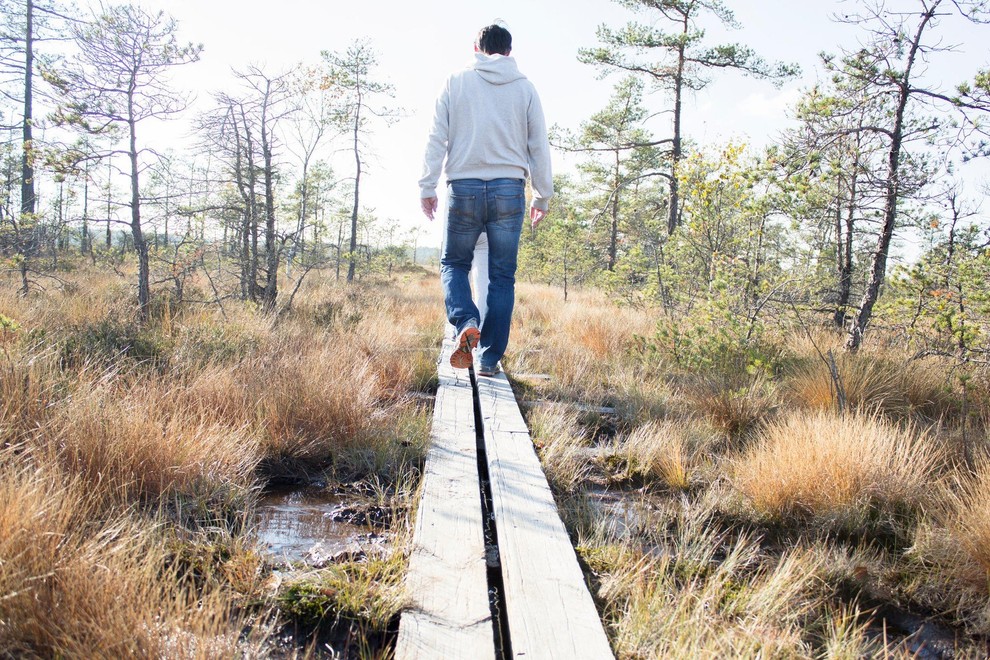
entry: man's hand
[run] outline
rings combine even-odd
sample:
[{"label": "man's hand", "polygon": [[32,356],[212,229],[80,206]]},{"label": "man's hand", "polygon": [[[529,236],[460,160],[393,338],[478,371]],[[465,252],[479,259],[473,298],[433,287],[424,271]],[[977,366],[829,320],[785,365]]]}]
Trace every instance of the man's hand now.
[{"label": "man's hand", "polygon": [[542,210],[535,207],[531,207],[530,214],[531,221],[531,225],[534,230],[545,217],[547,212]]},{"label": "man's hand", "polygon": [[438,198],[434,196],[434,197],[421,198],[421,205],[423,213],[427,216],[430,221],[434,220],[434,216],[438,206]]}]

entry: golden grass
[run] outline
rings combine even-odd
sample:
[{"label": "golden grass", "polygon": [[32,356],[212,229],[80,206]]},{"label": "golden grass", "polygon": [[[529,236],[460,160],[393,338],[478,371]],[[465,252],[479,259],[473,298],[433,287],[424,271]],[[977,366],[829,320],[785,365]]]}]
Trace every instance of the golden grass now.
[{"label": "golden grass", "polygon": [[936,557],[947,577],[957,588],[974,593],[984,600],[990,593],[990,460],[984,459],[973,473],[968,473],[958,476],[953,487],[943,488],[942,508],[937,517],[942,529],[929,530],[929,534],[944,535],[942,542],[931,542],[928,551]]},{"label": "golden grass", "polygon": [[856,605],[845,605],[825,614],[825,635],[823,656],[832,660],[857,660],[867,657],[914,657],[907,652],[899,653],[888,648],[879,641],[874,641],[869,631],[870,619]]},{"label": "golden grass", "polygon": [[[855,354],[835,351],[835,363],[849,410],[876,411],[897,418],[906,418],[917,415],[929,420],[950,419],[959,414],[959,396],[953,390],[950,364],[941,359],[913,360],[906,352],[880,348],[869,348]],[[825,410],[838,410],[837,395],[828,365],[817,355],[805,354],[789,371],[785,378],[785,388],[789,399],[797,406]]]},{"label": "golden grass", "polygon": [[101,490],[128,501],[160,502],[165,501],[206,510],[214,507],[219,512],[251,488],[259,458],[259,440],[246,422],[236,426],[203,416],[184,389],[169,389],[158,381],[138,377],[135,382],[125,387],[106,381],[79,388],[75,395],[61,406],[59,413],[41,437],[53,458],[62,463],[67,471],[86,480],[94,490]]},{"label": "golden grass", "polygon": [[682,490],[689,488],[697,476],[697,471],[705,453],[707,443],[682,423],[670,421],[646,423],[638,427],[626,436],[615,439],[606,447],[604,461],[619,468],[614,473],[614,477],[620,480],[632,479],[652,483],[659,483],[671,489]]},{"label": "golden grass", "polygon": [[[565,304],[557,291],[521,286],[510,349],[510,371],[549,374],[550,379],[527,379],[526,397],[558,401],[557,407],[535,407],[529,418],[547,473],[558,486],[558,507],[593,575],[610,638],[620,658],[673,657],[913,657],[897,632],[882,640],[867,608],[858,606],[856,593],[912,610],[951,612],[972,632],[990,631],[986,568],[972,557],[964,557],[956,535],[971,536],[970,552],[987,543],[977,532],[983,512],[976,503],[990,500],[972,480],[955,489],[953,505],[940,504],[953,457],[947,450],[961,430],[960,384],[951,380],[954,363],[937,358],[914,359],[904,346],[876,342],[853,356],[842,352],[842,335],[822,330],[811,339],[783,328],[771,339],[780,358],[758,378],[742,373],[711,374],[670,369],[671,356],[644,348],[633,336],[652,338],[657,312],[617,307],[601,293],[580,290]],[[565,421],[568,402],[616,408],[599,430],[616,435],[598,448],[586,448],[591,438],[575,442],[577,417]],[[969,392],[970,419],[965,435],[975,451],[984,444],[979,416],[990,419],[976,382],[985,377],[976,369]],[[816,352],[833,349],[848,399],[846,416],[838,416],[829,371]],[[600,502],[601,468],[612,478],[609,495]],[[741,530],[755,524],[773,535],[764,541]],[[960,655],[979,657],[978,646],[962,641]],[[808,536],[798,549],[781,547]],[[876,548],[876,556],[864,557],[865,547]],[[838,569],[836,557],[850,556]],[[971,512],[964,528],[961,511]]]},{"label": "golden grass", "polygon": [[199,372],[188,386],[189,393],[204,415],[212,415],[230,425],[249,422],[259,429],[261,460],[267,474],[278,476],[300,470],[313,470],[330,464],[340,454],[368,445],[395,427],[391,420],[402,415],[404,392],[423,388],[435,372],[434,352],[419,350],[386,349],[374,355],[368,347],[380,341],[382,346],[388,346],[386,338],[357,333],[343,335],[315,334],[304,326],[282,327],[279,335],[265,341],[253,355],[233,366],[212,365]]},{"label": "golden grass", "polygon": [[[429,415],[409,394],[434,387],[436,350],[444,325],[437,278],[412,275],[387,283],[364,281],[345,288],[314,272],[301,288],[292,312],[278,317],[229,300],[222,315],[213,306],[161,306],[147,327],[134,323],[130,281],[85,269],[66,275],[71,289],[22,298],[0,285],[0,309],[20,326],[0,338],[0,441],[17,444],[0,457],[0,655],[89,656],[107,653],[175,657],[252,655],[271,630],[243,618],[242,605],[263,621],[269,605],[298,622],[317,612],[374,634],[389,627],[401,603],[404,527],[398,524],[393,558],[305,575],[272,593],[263,562],[233,518],[250,516],[252,483],[326,469],[346,479],[366,479],[400,522],[408,513],[428,435]],[[854,603],[835,602],[834,585],[847,578],[822,568],[830,553],[775,546],[737,528],[741,502],[745,516],[805,535],[809,521],[869,533],[879,517],[918,525],[918,542],[903,557],[879,557],[869,579],[897,583],[900,595],[956,612],[978,630],[990,630],[983,531],[987,485],[984,473],[948,489],[935,436],[903,429],[885,419],[956,420],[956,395],[946,389],[943,361],[911,361],[891,348],[865,347],[858,360],[838,355],[853,404],[877,412],[836,416],[825,369],[804,339],[787,339],[791,360],[779,381],[730,384],[666,370],[666,356],[642,353],[637,337],[654,336],[656,312],[617,306],[598,291],[575,291],[566,304],[558,291],[521,283],[507,363],[510,372],[551,374],[551,380],[536,379],[527,396],[555,400],[558,405],[534,407],[528,417],[560,506],[595,575],[607,626],[619,657],[858,657],[897,652],[873,642]],[[617,434],[604,445],[628,478],[667,486],[635,493],[637,507],[621,530],[582,487],[602,475],[592,465],[593,439],[570,403],[615,407],[595,432]],[[970,412],[990,418],[974,384]],[[842,534],[816,540],[830,550],[841,547]],[[733,443],[718,442],[719,436],[748,439],[745,451]],[[819,337],[818,346],[839,345],[836,337]],[[249,627],[257,638],[237,639]]]},{"label": "golden grass", "polygon": [[9,349],[0,349],[0,447],[21,443],[47,421],[60,376],[50,354],[35,355],[16,346]]},{"label": "golden grass", "polygon": [[758,376],[747,379],[740,384],[730,382],[726,379],[711,377],[701,378],[686,388],[685,398],[698,417],[706,420],[713,430],[730,440],[738,439],[745,436],[759,424],[767,422],[778,406],[775,386],[763,377]]},{"label": "golden grass", "polygon": [[[878,409],[899,411],[905,408],[907,402],[898,387],[899,381],[898,370],[891,364],[879,361],[873,356],[840,353],[836,357],[836,366],[849,409],[870,411]],[[810,360],[802,367],[797,368],[788,378],[789,391],[797,404],[822,410],[837,410],[837,398],[828,366],[819,359]]]},{"label": "golden grass", "polygon": [[538,448],[541,461],[548,478],[558,491],[570,492],[586,478],[590,470],[586,450],[586,442],[578,421],[578,413],[563,406],[541,406],[529,413],[527,420],[534,443]]},{"label": "golden grass", "polygon": [[243,372],[247,393],[246,406],[249,411],[252,407],[265,432],[262,450],[269,460],[286,458],[313,462],[318,465],[331,457],[335,449],[353,442],[361,442],[371,423],[378,397],[374,375],[367,360],[354,359],[331,346],[321,346],[320,350],[294,353],[289,346],[275,369],[260,369]]},{"label": "golden grass", "polygon": [[610,360],[622,355],[629,347],[632,339],[631,334],[627,328],[605,309],[591,309],[582,314],[576,314],[571,307],[570,313],[564,316],[559,331],[577,346],[586,351],[597,360]]},{"label": "golden grass", "polygon": [[802,635],[804,620],[819,602],[818,576],[821,568],[812,554],[797,549],[769,562],[762,560],[758,543],[744,535],[729,541],[714,531],[687,522],[672,545],[658,553],[644,554],[625,544],[606,546],[585,555],[600,579],[599,597],[606,601],[606,617],[618,658],[670,657],[681,658],[708,657],[806,657],[812,654]]},{"label": "golden grass", "polygon": [[594,405],[608,405],[616,396],[617,389],[634,390],[642,380],[643,369],[633,354],[636,343],[633,335],[648,336],[654,332],[654,323],[648,314],[628,308],[619,308],[601,293],[592,291],[577,291],[565,302],[558,292],[532,285],[520,284],[517,288],[517,302],[507,361],[510,372],[527,373],[553,373],[553,379],[539,389],[548,397]]},{"label": "golden grass", "polygon": [[640,511],[642,533],[631,536],[627,532],[620,536],[598,511],[598,521],[587,525],[593,532],[583,537],[579,551],[593,574],[607,629],[619,660],[659,657],[684,658],[759,657],[807,658],[916,657],[897,643],[903,638],[893,634],[889,640],[878,639],[869,612],[837,597],[833,582],[850,571],[858,574],[864,561],[880,561],[850,549],[837,550],[827,539],[770,552],[760,538],[739,530],[720,528],[715,518],[724,495],[708,493],[697,499],[678,496],[678,502]]},{"label": "golden grass", "polygon": [[236,615],[229,595],[218,589],[196,589],[183,575],[171,570],[157,529],[124,513],[105,515],[88,494],[91,487],[63,472],[42,467],[16,469],[6,467],[0,480],[0,594],[0,647],[5,654],[74,657],[101,657],[122,656],[202,658],[236,654],[246,648],[238,639],[243,624]]},{"label": "golden grass", "polygon": [[[267,569],[247,534],[256,485],[269,477],[299,477],[312,470],[334,469],[344,478],[371,480],[402,523],[427,445],[429,416],[407,393],[428,390],[435,381],[435,360],[442,322],[436,280],[415,275],[400,287],[370,284],[343,290],[316,277],[305,286],[296,311],[280,317],[260,314],[249,305],[227,301],[223,313],[211,306],[160,305],[147,325],[136,323],[128,282],[87,268],[67,274],[68,288],[22,298],[0,286],[0,306],[18,329],[4,332],[0,353],[0,444],[0,511],[0,655],[91,657],[225,657],[262,655],[272,629],[265,620],[274,598],[261,588]],[[394,582],[402,580],[402,561],[383,572],[350,573],[340,579],[361,581],[395,612]],[[313,300],[339,300],[345,308],[332,325],[317,325]],[[341,590],[334,606],[343,612],[354,593]],[[395,556],[401,559],[404,537],[397,532]]]},{"label": "golden grass", "polygon": [[689,406],[680,393],[672,390],[669,385],[642,365],[630,364],[621,369],[616,367],[610,379],[614,386],[610,388],[608,398],[624,428],[630,429],[652,420],[685,417],[690,417]]},{"label": "golden grass", "polygon": [[860,526],[878,511],[892,513],[920,506],[927,500],[934,469],[940,456],[926,437],[875,416],[856,414],[841,416],[820,411],[812,413],[796,411],[767,426],[757,441],[738,459],[732,470],[734,483],[756,513],[774,520],[789,521],[808,518],[834,522],[840,526]]}]

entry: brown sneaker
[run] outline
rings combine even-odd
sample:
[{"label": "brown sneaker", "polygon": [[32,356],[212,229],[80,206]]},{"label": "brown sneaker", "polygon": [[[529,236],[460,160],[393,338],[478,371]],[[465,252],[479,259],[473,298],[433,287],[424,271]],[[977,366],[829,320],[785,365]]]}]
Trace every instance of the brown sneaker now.
[{"label": "brown sneaker", "polygon": [[450,363],[453,368],[466,369],[472,366],[473,362],[473,350],[478,344],[480,340],[480,331],[476,326],[470,325],[463,329],[457,338],[455,347],[450,356]]}]

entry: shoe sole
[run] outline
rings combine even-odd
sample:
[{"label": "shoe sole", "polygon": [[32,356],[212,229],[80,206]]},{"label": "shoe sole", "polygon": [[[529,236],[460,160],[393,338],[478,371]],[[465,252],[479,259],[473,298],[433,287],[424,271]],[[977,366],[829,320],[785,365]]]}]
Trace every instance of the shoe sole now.
[{"label": "shoe sole", "polygon": [[469,327],[462,331],[458,337],[457,344],[450,357],[450,365],[455,368],[466,369],[472,366],[473,362],[473,349],[477,346],[480,339],[480,332],[477,328]]},{"label": "shoe sole", "polygon": [[478,369],[478,375],[484,377],[492,377],[497,376],[500,372],[500,370],[488,370]]}]

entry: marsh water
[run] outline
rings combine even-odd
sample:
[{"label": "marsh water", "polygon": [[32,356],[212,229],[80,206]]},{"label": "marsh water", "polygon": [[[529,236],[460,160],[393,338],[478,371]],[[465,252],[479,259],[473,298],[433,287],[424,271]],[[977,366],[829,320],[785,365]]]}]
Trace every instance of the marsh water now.
[{"label": "marsh water", "polygon": [[367,508],[355,504],[354,497],[320,486],[270,489],[261,495],[256,509],[255,532],[259,543],[266,548],[276,561],[287,563],[301,562],[317,566],[338,561],[359,560],[376,553],[384,553],[387,536],[367,513]]}]

